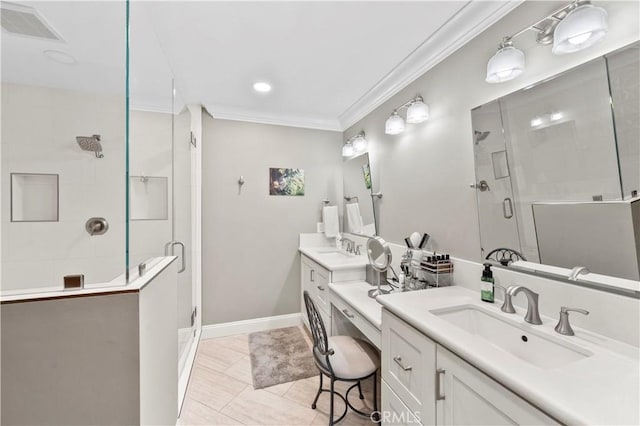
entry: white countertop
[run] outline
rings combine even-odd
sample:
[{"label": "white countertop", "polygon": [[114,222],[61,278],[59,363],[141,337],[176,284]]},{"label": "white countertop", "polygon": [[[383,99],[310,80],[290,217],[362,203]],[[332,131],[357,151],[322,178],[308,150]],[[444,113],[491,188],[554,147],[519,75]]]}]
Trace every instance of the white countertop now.
[{"label": "white countertop", "polygon": [[[368,297],[368,291],[377,288],[364,281],[352,281],[354,282],[333,283],[329,283],[329,289],[350,305],[368,321],[379,330],[381,330],[381,321],[382,307],[375,299]],[[382,286],[383,289],[389,290],[390,286]]]},{"label": "white countertop", "polygon": [[[336,271],[363,267],[369,264],[368,258],[365,254],[358,255],[350,254],[332,247],[300,247],[299,251],[325,268],[331,271]],[[344,253],[344,256],[336,257],[329,257],[325,254],[334,253],[339,252]]]},{"label": "white countertop", "polygon": [[102,283],[85,284],[84,288],[64,290],[61,286],[36,288],[26,290],[19,290],[3,291],[0,295],[0,303],[13,303],[55,299],[74,297],[84,297],[102,294],[132,292],[138,292],[156,277],[160,273],[177,258],[174,256],[152,258],[146,261],[147,267],[146,273],[141,277],[138,276],[137,268],[131,268],[130,283],[125,282],[124,274],[116,278],[110,282]]},{"label": "white countertop", "polygon": [[[390,311],[426,335],[447,348],[559,421],[566,424],[640,424],[640,358],[638,348],[574,327],[575,336],[563,336],[553,331],[558,318],[542,317],[543,325],[531,325],[523,321],[524,311],[517,308],[517,314],[505,314],[500,311],[500,304],[481,303],[479,294],[461,287],[452,287],[389,294],[377,297],[377,301]],[[545,369],[537,367],[455,326],[433,314],[429,311],[463,304],[480,306],[508,319],[522,324],[522,328],[532,334],[545,335],[593,353],[588,357],[557,368]]]}]

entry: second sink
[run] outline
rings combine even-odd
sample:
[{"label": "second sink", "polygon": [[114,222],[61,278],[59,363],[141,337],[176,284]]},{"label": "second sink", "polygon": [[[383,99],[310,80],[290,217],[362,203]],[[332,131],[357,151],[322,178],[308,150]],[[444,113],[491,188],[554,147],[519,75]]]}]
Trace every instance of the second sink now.
[{"label": "second sink", "polygon": [[556,368],[588,357],[593,354],[583,349],[546,336],[541,333],[532,333],[529,326],[521,326],[504,318],[499,314],[491,312],[475,305],[463,305],[429,311],[433,314],[455,326],[471,334],[484,339],[490,344],[499,348],[531,364],[544,369]]}]

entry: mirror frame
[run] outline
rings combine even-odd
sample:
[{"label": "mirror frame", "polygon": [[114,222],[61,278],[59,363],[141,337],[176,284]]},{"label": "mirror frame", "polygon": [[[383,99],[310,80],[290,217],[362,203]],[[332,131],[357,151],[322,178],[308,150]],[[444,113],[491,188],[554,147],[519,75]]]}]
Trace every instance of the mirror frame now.
[{"label": "mirror frame", "polygon": [[[370,264],[375,271],[381,272],[385,272],[390,267],[392,258],[391,250],[389,246],[385,240],[378,236],[368,238],[366,247],[368,259]],[[382,253],[374,259],[372,255],[372,251],[371,247],[375,242],[381,246]],[[380,262],[377,261],[382,257],[384,259]]]}]

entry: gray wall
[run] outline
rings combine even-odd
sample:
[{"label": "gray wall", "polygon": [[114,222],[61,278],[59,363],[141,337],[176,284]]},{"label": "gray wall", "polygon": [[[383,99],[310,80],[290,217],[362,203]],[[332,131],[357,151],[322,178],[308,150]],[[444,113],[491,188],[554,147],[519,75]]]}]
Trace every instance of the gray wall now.
[{"label": "gray wall", "polygon": [[[206,114],[203,120],[203,302],[203,325],[250,319],[300,312],[300,264],[297,250],[299,233],[315,232],[316,224],[321,218],[322,199],[329,198],[334,205],[342,196],[342,133],[214,119]],[[269,196],[269,167],[302,168],[305,173],[305,195],[300,197]],[[237,181],[242,174],[246,182],[240,192]]]},{"label": "gray wall", "polygon": [[[550,47],[536,45],[534,32],[530,32],[516,39],[515,45],[525,52],[527,69],[518,79],[500,84],[489,84],[484,81],[487,61],[495,52],[502,37],[517,31],[567,2],[524,2],[521,6],[435,67],[430,70],[346,131],[346,135],[352,135],[363,129],[367,134],[375,190],[384,192],[384,198],[379,202],[380,234],[388,241],[401,244],[403,237],[414,231],[429,232],[432,236],[430,248],[445,250],[458,257],[471,260],[480,260],[480,249],[475,190],[468,187],[475,180],[471,118],[471,109],[635,41],[639,38],[638,2],[599,2],[609,12],[609,32],[603,41],[589,49],[564,56],[553,56]],[[394,109],[417,94],[421,93],[430,108],[430,118],[425,124],[409,125],[403,134],[392,136],[384,134],[384,123]]]}]

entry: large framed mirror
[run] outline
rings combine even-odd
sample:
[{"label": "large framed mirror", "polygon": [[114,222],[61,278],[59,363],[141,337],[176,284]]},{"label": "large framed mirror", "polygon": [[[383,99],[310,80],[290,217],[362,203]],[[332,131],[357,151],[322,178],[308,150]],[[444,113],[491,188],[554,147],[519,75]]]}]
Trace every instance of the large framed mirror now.
[{"label": "large framed mirror", "polygon": [[[504,267],[519,260],[569,269],[582,265],[592,273],[640,281],[640,137],[639,114],[640,74],[639,69],[640,43],[635,43],[544,81],[478,107],[472,110],[473,142],[476,170],[476,188],[481,240],[481,261],[492,260]],[[511,257],[498,259],[493,256],[506,254]]]},{"label": "large framed mirror", "polygon": [[343,232],[356,235],[373,236],[378,235],[376,218],[374,206],[370,164],[368,152],[358,156],[343,159],[343,192],[344,196],[343,223]]}]

